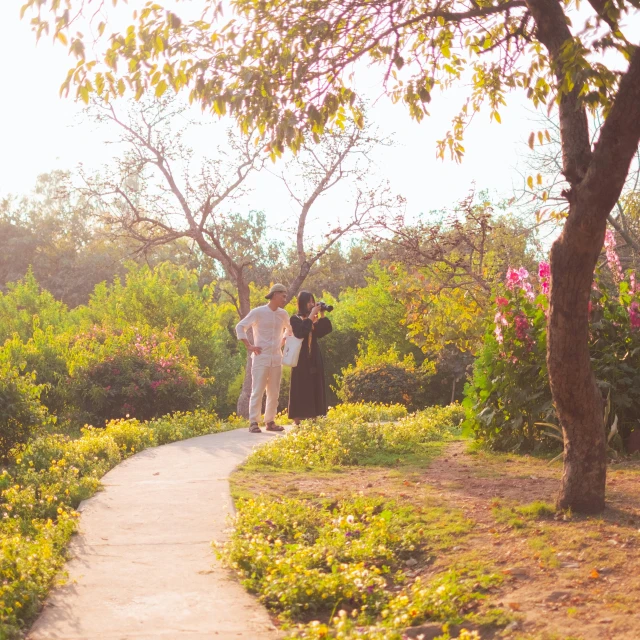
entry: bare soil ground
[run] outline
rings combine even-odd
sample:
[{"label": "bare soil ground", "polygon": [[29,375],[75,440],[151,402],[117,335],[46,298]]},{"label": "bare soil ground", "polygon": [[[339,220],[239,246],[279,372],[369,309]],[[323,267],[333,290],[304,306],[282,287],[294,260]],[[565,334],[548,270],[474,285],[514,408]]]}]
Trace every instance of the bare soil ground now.
[{"label": "bare soil ground", "polygon": [[287,472],[235,473],[234,484],[236,495],[244,493],[270,493],[300,497],[339,496],[361,492],[407,502],[419,508],[431,506],[462,514],[470,522],[469,532],[438,549],[434,557],[424,559],[410,572],[428,577],[453,565],[480,562],[505,575],[504,583],[490,594],[490,602],[484,604],[508,611],[514,621],[497,636],[523,640],[579,639],[584,640],[640,640],[640,461],[628,460],[612,464],[608,473],[607,508],[599,517],[581,517],[569,514],[554,515],[541,505],[527,509],[527,505],[539,501],[552,506],[560,483],[561,464],[526,456],[500,455],[470,451],[467,442],[454,442],[425,468],[402,465],[395,467],[359,467],[331,473],[293,473]]}]

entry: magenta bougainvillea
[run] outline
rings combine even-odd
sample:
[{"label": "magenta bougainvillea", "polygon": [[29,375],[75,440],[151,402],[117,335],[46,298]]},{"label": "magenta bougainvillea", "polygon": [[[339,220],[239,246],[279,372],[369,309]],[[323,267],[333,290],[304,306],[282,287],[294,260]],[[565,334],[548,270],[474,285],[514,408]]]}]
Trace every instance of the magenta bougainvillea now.
[{"label": "magenta bougainvillea", "polygon": [[96,327],[79,336],[73,348],[74,364],[71,369],[70,387],[78,407],[84,410],[85,419],[100,427],[106,420],[129,416],[147,420],[173,411],[193,410],[202,400],[202,388],[211,382],[200,375],[196,359],[190,356],[185,342],[178,340],[170,329],[159,332],[133,327],[126,330],[114,330],[104,327]]},{"label": "magenta bougainvillea", "polygon": [[[466,406],[474,409],[471,425],[478,436],[497,449],[529,449],[550,444],[543,439],[536,422],[556,422],[546,366],[547,320],[552,282],[549,262],[539,262],[537,277],[523,268],[508,268],[504,282],[495,293],[492,321],[474,365],[474,374],[466,389]],[[611,420],[617,414],[622,435],[626,435],[640,419],[640,288],[632,271],[624,272],[616,248],[614,234],[607,232],[605,243],[606,266],[596,272],[589,305],[590,343],[593,370],[604,397],[610,394],[612,405]]]}]

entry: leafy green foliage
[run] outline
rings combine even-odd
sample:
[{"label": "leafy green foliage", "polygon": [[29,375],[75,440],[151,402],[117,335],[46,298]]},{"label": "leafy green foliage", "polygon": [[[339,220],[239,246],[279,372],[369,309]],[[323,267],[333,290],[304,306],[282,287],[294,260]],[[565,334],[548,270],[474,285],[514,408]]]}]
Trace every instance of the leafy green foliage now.
[{"label": "leafy green foliage", "polygon": [[64,304],[56,300],[49,292],[42,289],[34,277],[33,272],[29,270],[22,280],[8,285],[8,291],[5,295],[0,292],[0,344],[15,334],[24,340],[28,340],[37,328],[45,330],[49,326],[60,328],[66,321],[68,312]]},{"label": "leafy green foliage", "polygon": [[34,329],[32,337],[23,342],[17,334],[7,340],[0,350],[0,360],[4,360],[10,363],[26,375],[33,375],[36,384],[41,385],[42,391],[40,400],[52,414],[59,416],[65,415],[67,408],[68,398],[67,377],[68,379],[69,339],[68,334],[56,334],[53,326],[48,326],[44,331],[38,327]]},{"label": "leafy green foliage", "polygon": [[[621,21],[633,3],[622,2],[600,10],[602,19],[594,19],[574,35],[563,31],[554,66],[542,46],[546,30],[570,23],[571,7],[563,4],[543,23],[539,15],[550,12],[547,8],[510,2],[461,8],[453,3],[392,5],[381,15],[376,5],[349,1],[337,12],[333,3],[312,6],[298,2],[233,0],[234,17],[229,21],[220,17],[213,0],[204,3],[201,14],[208,19],[192,18],[157,4],[148,5],[123,32],[112,34],[99,59],[90,56],[82,35],[74,31],[72,18],[81,3],[73,0],[26,0],[22,10],[32,17],[32,27],[38,37],[49,34],[64,45],[76,62],[63,84],[63,91],[76,87],[76,96],[87,103],[93,93],[110,100],[130,90],[138,99],[147,91],[160,98],[167,90],[188,90],[190,97],[215,114],[235,116],[243,130],[269,134],[273,155],[281,154],[285,146],[299,149],[306,134],[316,139],[331,125],[343,127],[348,116],[361,124],[355,78],[345,71],[361,60],[379,66],[387,92],[394,101],[403,103],[418,122],[429,114],[429,105],[436,90],[449,88],[467,77],[474,78],[465,101],[437,149],[459,160],[464,153],[463,134],[472,117],[486,104],[492,120],[501,123],[500,112],[511,89],[522,86],[535,106],[548,104],[556,93],[569,93],[578,84],[582,104],[609,109],[619,85],[620,75],[591,54],[605,48],[628,47]],[[98,34],[105,34],[106,25],[101,14],[92,26]]]},{"label": "leafy green foliage", "polygon": [[371,350],[357,357],[355,366],[351,365],[344,370],[338,386],[338,396],[342,401],[351,403],[364,402],[379,402],[387,404],[401,404],[412,409],[421,408],[427,404],[427,385],[435,369],[425,362],[422,367],[416,367],[414,360],[410,356],[401,361],[393,348],[386,353],[379,354]]},{"label": "leafy green foliage", "polygon": [[23,377],[16,368],[5,362],[0,361],[0,459],[4,459],[12,448],[16,445],[24,442],[37,432],[43,429],[50,420],[46,409],[40,402],[42,387],[35,384],[33,375]]}]

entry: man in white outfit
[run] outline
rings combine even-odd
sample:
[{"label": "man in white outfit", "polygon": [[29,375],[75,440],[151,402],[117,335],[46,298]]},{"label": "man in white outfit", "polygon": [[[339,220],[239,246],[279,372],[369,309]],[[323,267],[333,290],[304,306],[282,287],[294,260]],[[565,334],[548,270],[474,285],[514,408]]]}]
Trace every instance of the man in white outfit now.
[{"label": "man in white outfit", "polygon": [[[266,389],[266,405],[264,418],[267,431],[284,431],[283,427],[275,424],[282,373],[282,349],[284,337],[291,332],[289,315],[284,309],[288,292],[282,284],[274,284],[266,297],[270,301],[266,305],[255,308],[236,325],[236,335],[245,345],[252,356],[252,390],[249,407],[250,433],[260,433],[259,422],[262,402]],[[253,345],[248,341],[247,334],[249,327],[253,328]]]}]

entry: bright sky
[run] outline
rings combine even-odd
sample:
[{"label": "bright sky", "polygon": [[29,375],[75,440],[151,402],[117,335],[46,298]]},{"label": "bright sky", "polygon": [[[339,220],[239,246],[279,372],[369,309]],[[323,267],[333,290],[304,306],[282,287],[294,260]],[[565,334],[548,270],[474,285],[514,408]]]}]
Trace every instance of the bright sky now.
[{"label": "bright sky", "polygon": [[[109,159],[111,150],[104,145],[104,134],[83,119],[81,107],[72,100],[58,97],[59,87],[69,67],[69,59],[63,47],[52,45],[48,40],[37,43],[26,22],[19,19],[20,0],[3,0],[0,6],[0,69],[5,97],[0,108],[3,152],[0,156],[0,197],[9,193],[24,193],[31,189],[38,174],[56,169],[73,169],[81,163],[88,168],[99,168]],[[535,126],[528,102],[520,95],[510,95],[508,108],[502,110],[502,124],[490,123],[488,114],[480,114],[468,132],[465,143],[467,154],[462,164],[435,159],[436,141],[448,130],[451,118],[462,104],[464,89],[434,96],[432,115],[419,124],[412,121],[403,106],[393,104],[385,96],[376,101],[369,115],[385,134],[393,134],[397,143],[395,148],[381,150],[376,159],[379,175],[389,180],[393,190],[406,198],[408,213],[413,214],[453,205],[466,195],[474,182],[478,189],[487,189],[495,195],[509,197],[521,186],[527,135]],[[254,180],[252,193],[242,205],[248,209],[264,209],[271,225],[276,229],[293,209],[288,195],[278,180],[267,174]],[[338,193],[317,203],[314,217],[319,228],[333,224],[347,194]],[[381,95],[379,72],[373,70],[365,77],[363,86],[373,100]],[[196,152],[204,154],[211,148],[204,140]]]}]

